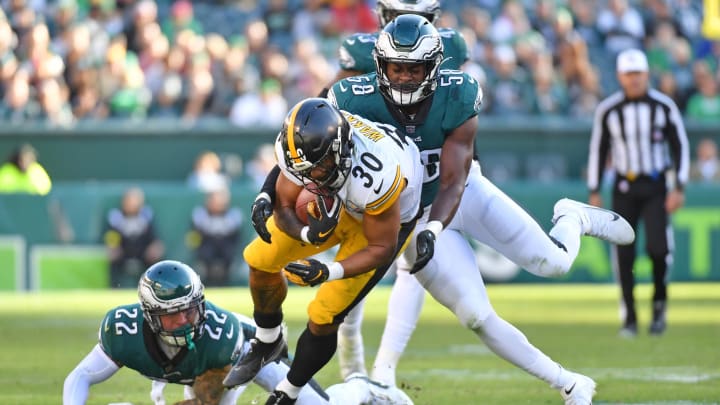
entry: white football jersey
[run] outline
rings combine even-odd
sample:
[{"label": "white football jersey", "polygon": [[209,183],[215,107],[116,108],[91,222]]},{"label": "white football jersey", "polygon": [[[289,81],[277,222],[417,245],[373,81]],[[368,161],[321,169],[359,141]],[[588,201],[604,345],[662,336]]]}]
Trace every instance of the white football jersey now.
[{"label": "white football jersey", "polygon": [[[393,126],[370,121],[342,110],[351,127],[354,146],[352,153],[352,165],[347,180],[338,194],[346,210],[355,218],[361,220],[365,212],[371,215],[380,214],[391,206],[396,201],[400,201],[402,223],[411,221],[418,213],[422,188],[423,169],[418,149],[411,139],[399,134]],[[282,150],[276,150],[279,165],[284,176],[296,184],[303,185],[301,181],[287,171]]]}]

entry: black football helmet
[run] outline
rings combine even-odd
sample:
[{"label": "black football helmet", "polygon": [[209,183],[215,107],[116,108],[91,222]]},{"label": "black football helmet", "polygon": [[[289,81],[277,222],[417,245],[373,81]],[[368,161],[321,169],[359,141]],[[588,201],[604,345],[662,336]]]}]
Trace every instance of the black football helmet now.
[{"label": "black football helmet", "polygon": [[[430,96],[437,87],[439,67],[443,59],[443,46],[442,39],[436,28],[425,18],[419,15],[409,14],[403,14],[394,19],[380,32],[373,51],[376,67],[377,77],[380,93],[393,103],[399,105],[409,105],[414,104]],[[423,64],[425,68],[425,76],[421,83],[392,83],[389,79],[387,73],[387,66],[389,62],[403,64]]]},{"label": "black football helmet", "polygon": [[[291,174],[303,182],[309,191],[325,196],[334,196],[345,183],[351,167],[351,154],[353,147],[352,134],[350,125],[341,112],[326,99],[318,98],[309,98],[298,103],[290,111],[285,120],[281,131],[276,140],[276,151],[279,159],[283,159],[287,169]],[[325,168],[323,178],[313,178],[312,173],[315,168]]]},{"label": "black football helmet", "polygon": [[377,12],[381,27],[385,26],[396,17],[403,14],[416,14],[424,17],[429,21],[434,24],[440,14],[440,5],[439,0],[377,0],[376,12]]},{"label": "black football helmet", "polygon": [[[205,306],[204,287],[198,275],[191,267],[178,261],[164,260],[149,267],[141,277],[139,281],[138,294],[144,318],[153,332],[157,334],[163,342],[173,346],[186,346],[190,349],[194,348],[193,340],[201,336],[206,317],[205,312]],[[162,326],[161,316],[176,313],[186,311],[190,323],[175,329],[167,330]]]}]

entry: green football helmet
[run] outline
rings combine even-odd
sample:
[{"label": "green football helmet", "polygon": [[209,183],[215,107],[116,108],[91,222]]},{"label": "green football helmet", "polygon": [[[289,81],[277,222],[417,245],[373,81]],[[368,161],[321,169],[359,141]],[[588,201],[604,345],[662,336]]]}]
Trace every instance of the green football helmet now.
[{"label": "green football helmet", "polygon": [[378,0],[376,8],[381,26],[385,26],[396,17],[403,14],[415,14],[423,16],[429,21],[434,24],[440,14],[440,5],[439,0]]},{"label": "green football helmet", "polygon": [[[185,264],[177,261],[165,260],[154,264],[146,270],[140,279],[138,289],[139,300],[142,307],[144,319],[149,325],[152,331],[157,334],[162,341],[173,346],[186,346],[190,349],[195,349],[193,340],[201,336],[205,319],[205,306],[204,287],[198,275],[192,268]],[[163,326],[161,316],[175,314],[184,311],[189,322],[181,327],[166,330]]]},{"label": "green football helmet", "polygon": [[[375,61],[379,90],[384,97],[396,105],[409,105],[417,103],[431,95],[437,87],[439,67],[443,59],[443,46],[442,39],[436,28],[425,18],[419,15],[409,14],[403,14],[391,21],[379,34],[373,53]],[[390,81],[387,72],[388,63],[405,64],[423,64],[425,70],[423,81],[414,83],[394,83]]]}]

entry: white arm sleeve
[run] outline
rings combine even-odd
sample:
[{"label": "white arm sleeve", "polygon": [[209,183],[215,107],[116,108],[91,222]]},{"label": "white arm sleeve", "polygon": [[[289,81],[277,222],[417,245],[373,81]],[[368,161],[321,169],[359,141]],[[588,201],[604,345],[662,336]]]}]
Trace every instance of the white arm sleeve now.
[{"label": "white arm sleeve", "polygon": [[98,343],[93,349],[75,368],[65,379],[63,390],[63,405],[84,405],[87,399],[90,385],[92,385],[106,380],[116,373],[119,368],[107,354],[102,349]]},{"label": "white arm sleeve", "polygon": [[166,385],[164,381],[152,380],[150,397],[155,405],[166,405],[163,392]]}]

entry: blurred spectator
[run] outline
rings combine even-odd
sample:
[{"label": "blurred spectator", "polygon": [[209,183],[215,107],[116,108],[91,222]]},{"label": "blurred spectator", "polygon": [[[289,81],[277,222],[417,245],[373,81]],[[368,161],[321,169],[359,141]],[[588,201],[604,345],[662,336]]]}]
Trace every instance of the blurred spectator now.
[{"label": "blurred spectator", "polygon": [[52,185],[51,180],[44,168],[37,160],[37,154],[34,148],[27,144],[23,144],[14,151],[0,168],[0,193],[24,193],[41,195],[45,195],[49,193]]},{"label": "blurred spectator", "polygon": [[710,74],[699,77],[698,88],[698,92],[692,95],[688,100],[685,114],[688,119],[703,120],[714,122],[720,121],[720,95],[718,92],[718,81]]},{"label": "blurred spectator", "polygon": [[590,49],[598,49],[602,47],[603,41],[602,36],[596,25],[597,7],[595,0],[575,0],[569,2],[572,14],[574,17],[574,27],[575,29]]},{"label": "blurred spectator", "polygon": [[377,17],[368,3],[363,0],[343,0],[329,2],[332,15],[332,20],[336,31],[343,37],[359,32],[375,32],[378,28],[378,21]]},{"label": "blurred spectator", "polygon": [[169,39],[171,43],[175,43],[177,34],[182,31],[187,29],[196,34],[203,34],[203,29],[202,24],[194,18],[194,12],[192,2],[188,0],[176,0],[172,5],[169,17],[162,22],[162,33]]},{"label": "blurred spectator", "polygon": [[182,115],[182,119],[187,123],[192,123],[202,116],[209,101],[214,85],[212,74],[210,70],[211,68],[210,58],[205,52],[197,53],[192,57],[187,75],[188,77],[187,100]]},{"label": "blurred spectator", "polygon": [[188,234],[186,240],[188,246],[193,252],[196,263],[194,267],[208,286],[229,286],[231,268],[235,260],[240,242],[240,233],[243,220],[240,210],[230,206],[230,194],[227,189],[220,189],[208,193],[204,205],[196,207],[192,210],[191,225],[191,230]]},{"label": "blurred spectator", "polygon": [[269,43],[281,49],[285,53],[291,52],[293,21],[293,10],[290,10],[287,0],[268,0],[262,13],[262,18],[266,23],[268,30]]},{"label": "blurred spectator", "polygon": [[40,113],[38,118],[44,121],[47,126],[54,127],[68,127],[72,125],[75,119],[73,115],[71,107],[68,100],[69,94],[68,88],[64,83],[56,79],[50,78],[42,81],[38,86],[38,98],[40,106]]},{"label": "blurred spectator", "polygon": [[696,155],[694,160],[691,164],[690,171],[690,178],[692,181],[703,182],[713,182],[720,183],[720,159],[718,156],[718,147],[714,140],[709,138],[706,138],[699,141],[696,147]]},{"label": "blurred spectator", "polygon": [[234,103],[231,109],[229,119],[235,126],[246,128],[255,128],[259,127],[276,129],[280,127],[287,113],[288,106],[286,101],[281,92],[281,86],[278,81],[271,79],[262,81],[259,93],[253,92],[247,92],[239,97]]},{"label": "blurred spectator", "polygon": [[0,118],[3,122],[15,125],[26,123],[31,121],[39,115],[39,107],[35,101],[30,96],[31,87],[29,83],[26,75],[19,74],[14,76],[10,81],[4,95],[0,108]]},{"label": "blurred spectator", "polygon": [[528,18],[522,5],[518,0],[508,0],[503,3],[502,12],[494,20],[490,29],[490,37],[495,44],[502,45],[509,45],[518,37],[530,30],[530,25]]},{"label": "blurred spectator", "polygon": [[116,118],[132,118],[141,119],[146,117],[151,99],[151,94],[144,84],[144,75],[137,62],[136,58],[132,57],[126,62],[123,73],[122,80],[119,87],[112,95],[108,103],[110,110],[110,116]]},{"label": "blurred spectator", "polygon": [[137,286],[139,278],[143,271],[153,263],[161,259],[164,253],[164,245],[155,233],[154,222],[154,214],[152,208],[146,205],[143,191],[139,188],[134,187],[126,190],[123,195],[120,207],[111,209],[107,215],[103,236],[110,264],[110,287],[115,288],[129,288]]},{"label": "blurred spectator", "polygon": [[489,110],[491,113],[503,116],[528,114],[531,110],[532,96],[532,86],[527,73],[522,67],[518,66],[514,50],[509,46],[500,46],[495,48],[494,55],[493,71],[489,81],[490,83],[488,87],[492,89],[489,99]]},{"label": "blurred spectator", "polygon": [[196,190],[206,193],[212,192],[224,189],[229,187],[229,179],[222,171],[222,163],[219,157],[215,152],[209,151],[205,151],[198,156],[195,162],[193,170],[188,177],[187,182],[188,186]]},{"label": "blurred spectator", "polygon": [[555,39],[554,45],[551,49],[555,61],[555,65],[558,66],[562,78],[568,86],[572,86],[576,82],[581,82],[581,77],[587,70],[592,69],[589,57],[587,45],[583,38],[573,27],[573,17],[566,9],[559,9],[554,18],[553,30]]},{"label": "blurred spectator", "polygon": [[263,144],[259,146],[252,160],[247,164],[246,173],[252,180],[256,189],[260,189],[265,181],[265,179],[269,173],[277,163],[274,148],[274,144],[269,143],[267,144]]},{"label": "blurred spectator", "polygon": [[602,92],[600,86],[598,73],[593,67],[589,66],[586,70],[581,73],[579,83],[572,83],[571,87],[567,90],[570,98],[570,107],[569,111],[571,116],[578,118],[592,118],[594,112],[602,97]]},{"label": "blurred spectator", "polygon": [[604,37],[605,48],[613,59],[621,51],[632,48],[638,49],[642,49],[642,41],[645,35],[645,29],[643,20],[640,14],[635,8],[631,7],[627,0],[608,0],[607,6],[600,10],[597,20],[597,28]]},{"label": "blurred spectator", "polygon": [[568,96],[564,83],[555,74],[549,57],[542,59],[534,70],[533,76],[534,84],[534,98],[533,113],[545,116],[561,116],[566,114],[568,106]]},{"label": "blurred spectator", "polygon": [[65,65],[61,57],[53,52],[50,48],[50,39],[47,27],[43,22],[32,27],[25,38],[25,47],[27,54],[22,63],[20,69],[29,75],[31,84],[35,85],[47,79],[55,79],[61,77],[65,69]]}]

